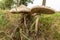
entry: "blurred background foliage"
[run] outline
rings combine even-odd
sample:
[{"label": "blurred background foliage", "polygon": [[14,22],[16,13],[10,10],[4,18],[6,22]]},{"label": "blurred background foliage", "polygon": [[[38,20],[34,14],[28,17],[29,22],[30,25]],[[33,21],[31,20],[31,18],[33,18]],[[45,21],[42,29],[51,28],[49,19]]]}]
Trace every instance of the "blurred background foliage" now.
[{"label": "blurred background foliage", "polygon": [[34,0],[1,0],[0,3],[0,9],[11,9],[12,7],[16,7],[21,5],[22,4],[27,6],[29,2],[30,3],[33,3]]}]

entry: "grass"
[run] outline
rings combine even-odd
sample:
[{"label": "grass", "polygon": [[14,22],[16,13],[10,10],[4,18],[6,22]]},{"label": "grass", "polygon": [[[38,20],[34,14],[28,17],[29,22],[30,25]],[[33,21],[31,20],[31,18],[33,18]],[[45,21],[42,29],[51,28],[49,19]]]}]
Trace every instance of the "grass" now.
[{"label": "grass", "polygon": [[[56,13],[51,15],[45,14],[41,14],[41,16],[39,15],[38,17],[38,15],[34,17],[32,17],[33,19],[31,23],[30,25],[29,23],[30,27],[29,25],[26,29],[22,23],[20,23],[21,20],[19,19],[23,16],[20,14],[15,14],[9,13],[9,12],[4,10],[0,10],[0,32],[1,30],[0,35],[1,33],[1,32],[6,34],[7,32],[7,35],[11,35],[9,34],[13,33],[13,28],[14,30],[16,26],[19,26],[20,30],[20,34],[22,34],[20,36],[22,40],[25,40],[23,39],[28,40],[34,40],[32,39],[38,40],[36,39],[40,40],[38,39],[44,40],[42,39],[51,40],[60,40],[60,28],[59,30],[60,26],[60,13]],[[12,39],[7,36],[2,34],[1,36],[2,36],[0,39],[1,40],[6,40],[4,39],[9,40],[10,40]],[[39,20],[39,21],[38,22],[38,20]],[[26,31],[28,32],[25,32]]]}]

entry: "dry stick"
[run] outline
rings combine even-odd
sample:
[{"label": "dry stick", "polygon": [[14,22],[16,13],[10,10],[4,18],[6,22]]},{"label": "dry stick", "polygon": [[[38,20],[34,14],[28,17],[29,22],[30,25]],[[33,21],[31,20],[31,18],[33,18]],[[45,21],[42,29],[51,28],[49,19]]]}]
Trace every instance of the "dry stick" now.
[{"label": "dry stick", "polygon": [[16,29],[20,26],[17,25],[15,29],[14,28],[13,32],[10,37],[13,37],[13,35],[16,31]]},{"label": "dry stick", "polygon": [[16,29],[20,26],[17,25],[15,29],[14,28],[13,33],[10,34],[12,35],[8,35],[6,34],[8,37],[12,39],[13,35],[16,31]]},{"label": "dry stick", "polygon": [[[20,34],[25,38],[28,40],[32,40],[30,39],[23,33],[21,29],[20,30]],[[22,40],[22,39],[21,38],[21,40]]]},{"label": "dry stick", "polygon": [[32,28],[35,23],[35,20],[31,25],[30,30],[32,30]]}]

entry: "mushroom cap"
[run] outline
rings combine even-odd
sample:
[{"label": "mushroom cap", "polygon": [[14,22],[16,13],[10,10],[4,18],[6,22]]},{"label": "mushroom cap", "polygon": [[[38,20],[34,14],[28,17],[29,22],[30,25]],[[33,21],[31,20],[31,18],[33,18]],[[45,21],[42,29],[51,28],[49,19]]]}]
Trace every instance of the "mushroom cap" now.
[{"label": "mushroom cap", "polygon": [[31,11],[31,10],[24,5],[20,5],[20,6],[16,8],[13,8],[9,11],[12,13],[27,13]]},{"label": "mushroom cap", "polygon": [[13,8],[9,11],[12,13],[16,13],[17,12],[16,8]]},{"label": "mushroom cap", "polygon": [[47,14],[52,14],[56,12],[51,8],[46,6],[37,6],[39,5],[36,6],[31,9],[31,13],[39,13],[42,14],[40,13]]}]

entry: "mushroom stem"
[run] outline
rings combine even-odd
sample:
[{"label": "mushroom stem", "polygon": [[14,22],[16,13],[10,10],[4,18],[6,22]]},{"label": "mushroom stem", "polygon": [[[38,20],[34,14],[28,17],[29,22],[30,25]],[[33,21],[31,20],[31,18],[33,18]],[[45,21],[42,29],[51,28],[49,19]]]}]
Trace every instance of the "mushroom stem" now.
[{"label": "mushroom stem", "polygon": [[26,20],[26,15],[24,15],[24,26],[27,27]]},{"label": "mushroom stem", "polygon": [[37,17],[35,25],[35,32],[39,31],[38,30],[38,25],[39,19],[39,15],[37,15]]},{"label": "mushroom stem", "polygon": [[27,35],[28,32],[27,25],[26,15],[27,16],[25,13],[24,18],[24,31]]}]

